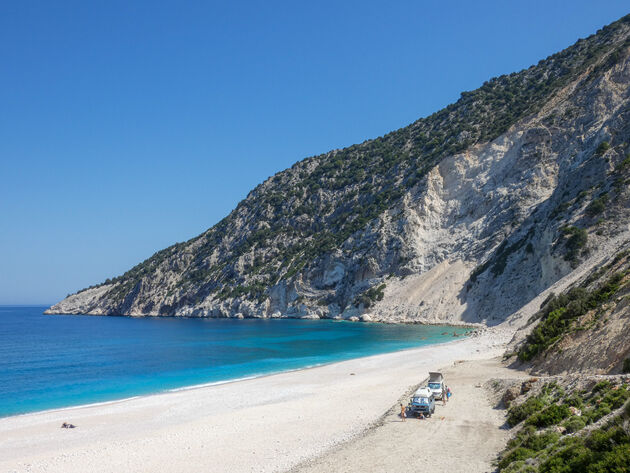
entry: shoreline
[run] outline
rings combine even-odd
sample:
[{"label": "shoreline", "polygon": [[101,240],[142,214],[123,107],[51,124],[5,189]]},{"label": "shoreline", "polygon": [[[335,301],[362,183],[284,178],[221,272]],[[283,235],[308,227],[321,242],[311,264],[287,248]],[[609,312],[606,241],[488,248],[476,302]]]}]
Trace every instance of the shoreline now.
[{"label": "shoreline", "polygon": [[[408,389],[426,377],[428,371],[445,367],[460,359],[481,359],[501,354],[509,337],[507,332],[490,329],[483,334],[426,346],[373,355],[258,377],[147,395],[95,405],[86,405],[0,418],[0,471],[64,472],[95,471],[194,471],[202,469],[216,471],[285,471],[360,434],[381,417]],[[62,422],[76,424],[76,429],[59,429]]]},{"label": "shoreline", "polygon": [[[398,325],[416,325],[439,326],[462,328],[466,328],[476,330],[483,330],[490,327],[482,323],[458,321],[448,321],[448,323],[441,321],[419,320],[414,319],[388,320],[373,319],[369,320],[358,318],[355,321],[350,318],[318,316],[314,317],[310,315],[302,316],[241,316],[243,317],[233,316],[226,317],[179,315],[139,314],[109,314],[81,313],[49,312],[50,307],[42,312],[42,315],[65,316],[113,317],[136,319],[201,319],[224,320],[293,320],[316,321],[326,321],[371,324]],[[31,306],[34,307],[47,307],[45,306]]]},{"label": "shoreline", "polygon": [[241,377],[189,385],[142,394],[135,395],[121,398],[53,408],[8,415],[9,416],[0,416],[0,421],[7,419],[32,415],[44,414],[86,408],[102,406],[171,393],[194,390],[268,377],[283,374],[308,370],[354,360],[358,360],[373,357],[398,353],[425,348],[434,347],[462,342],[472,336],[464,334],[448,341],[406,348],[356,357],[309,365],[302,367],[257,374]]},{"label": "shoreline", "polygon": [[[360,435],[383,416],[410,387],[420,383],[430,371],[447,367],[459,360],[481,360],[501,355],[509,338],[509,331],[491,329],[479,336],[463,338],[439,344],[336,362],[325,365],[216,385],[150,395],[105,404],[26,414],[0,419],[0,471],[58,472],[71,473],[75,472],[164,471],[168,472],[211,471],[249,472],[254,471],[287,471],[308,459],[315,458]],[[76,429],[60,429],[63,421],[77,425]]]}]

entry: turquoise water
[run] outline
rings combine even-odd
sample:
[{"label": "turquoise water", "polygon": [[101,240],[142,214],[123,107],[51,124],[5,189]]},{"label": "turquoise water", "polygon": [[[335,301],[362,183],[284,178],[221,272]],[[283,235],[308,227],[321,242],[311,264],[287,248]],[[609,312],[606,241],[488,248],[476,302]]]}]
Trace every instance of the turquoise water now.
[{"label": "turquoise water", "polygon": [[412,325],[394,325],[302,320],[139,318],[84,316],[50,316],[41,314],[46,307],[16,307],[0,306],[0,417],[42,410],[113,400],[201,384],[261,375],[452,340],[453,327]]}]

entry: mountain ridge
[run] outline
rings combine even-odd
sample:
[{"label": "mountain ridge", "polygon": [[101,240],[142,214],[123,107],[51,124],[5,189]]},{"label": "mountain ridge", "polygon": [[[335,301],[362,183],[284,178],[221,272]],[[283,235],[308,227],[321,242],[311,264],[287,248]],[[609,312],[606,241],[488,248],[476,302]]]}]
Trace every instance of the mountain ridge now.
[{"label": "mountain ridge", "polygon": [[[563,192],[597,200],[593,187],[604,181],[604,190],[616,188],[603,159],[612,167],[625,159],[627,144],[628,57],[630,16],[626,16],[586,39],[520,72],[493,78],[477,90],[463,93],[457,102],[429,116],[379,138],[302,160],[260,184],[224,219],[199,236],[160,251],[121,276],[79,292],[50,308],[47,313],[82,313],[120,315],[171,315],[225,317],[329,317],[356,320],[500,323],[534,297],[589,260],[583,253],[590,245],[580,240],[600,240],[583,204],[560,202]],[[489,289],[498,285],[509,292],[518,269],[532,284],[523,294],[506,296],[506,301],[483,302]],[[548,234],[543,227],[559,228],[558,217],[567,224],[579,223],[572,234]],[[538,256],[538,260],[515,267],[514,257]],[[619,206],[622,217],[609,232],[622,232],[625,200]],[[566,178],[579,175],[583,182],[569,186]],[[598,151],[603,142],[609,148]]]}]

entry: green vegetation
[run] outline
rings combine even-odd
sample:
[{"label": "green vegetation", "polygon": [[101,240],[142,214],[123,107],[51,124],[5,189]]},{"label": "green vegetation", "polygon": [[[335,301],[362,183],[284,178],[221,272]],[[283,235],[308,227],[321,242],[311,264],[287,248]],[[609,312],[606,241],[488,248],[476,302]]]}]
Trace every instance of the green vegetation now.
[{"label": "green vegetation", "polygon": [[567,433],[573,433],[578,431],[582,429],[586,426],[586,420],[581,416],[574,416],[576,415],[570,417],[567,421],[562,424],[565,429]]},{"label": "green vegetation", "polygon": [[570,206],[569,202],[562,202],[554,208],[550,215],[550,218],[557,218],[561,216],[569,207]]},{"label": "green vegetation", "polygon": [[630,153],[626,153],[625,158],[625,159],[618,164],[615,169],[616,172],[621,172],[629,168],[630,166]]},{"label": "green vegetation", "polygon": [[544,403],[537,397],[531,397],[526,401],[520,405],[510,408],[508,414],[507,421],[510,426],[514,426],[538,412],[544,408]]},{"label": "green vegetation", "polygon": [[566,240],[565,241],[565,245],[567,252],[564,259],[573,263],[577,262],[580,253],[585,246],[588,240],[588,234],[585,229],[574,226],[566,226],[561,229]]},{"label": "green vegetation", "polygon": [[606,193],[600,197],[595,199],[589,204],[585,210],[586,214],[590,217],[593,217],[602,213],[606,208],[606,204],[608,201],[608,197]]},{"label": "green vegetation", "polygon": [[610,277],[606,282],[596,289],[590,291],[583,287],[576,287],[559,296],[554,296],[549,299],[537,315],[540,319],[539,323],[526,339],[525,343],[518,352],[518,358],[522,361],[529,361],[546,350],[552,345],[575,327],[576,320],[590,310],[596,309],[609,300],[620,288],[625,273],[618,273]]},{"label": "green vegetation", "polygon": [[528,423],[538,428],[550,427],[558,424],[569,417],[571,413],[568,406],[552,404],[552,405],[544,409],[544,410],[533,415],[528,419]]},{"label": "green vegetation", "polygon": [[597,148],[596,147],[595,155],[599,157],[603,155],[607,151],[610,149],[610,144],[606,141],[604,141],[599,144]]},{"label": "green vegetation", "polygon": [[367,290],[356,298],[354,303],[356,307],[362,304],[366,309],[371,307],[375,301],[381,301],[384,297],[384,289],[386,288],[386,284],[384,283],[377,287],[373,287]]},{"label": "green vegetation", "polygon": [[568,439],[550,454],[540,466],[538,471],[542,473],[583,472],[587,473],[620,472],[628,471],[628,466],[630,462],[630,437],[621,424],[623,416],[619,416],[618,420],[606,428],[597,429],[590,435],[585,438],[579,437]]},{"label": "green vegetation", "polygon": [[[509,408],[508,419],[518,417],[521,427],[513,439],[508,442],[506,450],[500,455],[498,465],[500,472],[524,472],[524,471],[557,473],[564,472],[618,472],[627,471],[630,464],[630,433],[627,427],[630,417],[630,391],[627,384],[614,384],[609,381],[604,381],[595,385],[590,392],[576,390],[567,394],[555,383],[546,384],[539,394],[531,397],[524,402],[529,406],[525,409],[520,406]],[[584,428],[602,419],[604,416],[621,409],[619,413],[608,422],[587,433]],[[580,410],[576,415],[568,416],[571,407],[576,407],[576,403]],[[564,427],[564,436],[556,431],[556,427]],[[525,410],[527,415],[523,417]]]}]

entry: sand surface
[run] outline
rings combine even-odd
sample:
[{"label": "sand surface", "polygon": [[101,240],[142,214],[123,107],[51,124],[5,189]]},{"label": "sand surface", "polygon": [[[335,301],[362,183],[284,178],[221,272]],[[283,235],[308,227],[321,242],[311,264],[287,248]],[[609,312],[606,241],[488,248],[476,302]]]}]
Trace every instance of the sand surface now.
[{"label": "sand surface", "polygon": [[504,368],[499,358],[462,362],[442,371],[448,383],[454,394],[446,405],[438,401],[435,414],[431,418],[423,420],[408,417],[403,423],[396,408],[392,409],[385,415],[380,424],[355,440],[349,442],[316,459],[308,461],[293,470],[294,473],[335,472],[343,473],[444,471],[457,472],[490,472],[495,470],[493,463],[498,452],[504,449],[510,434],[505,427],[505,410],[495,408],[496,402],[482,385],[492,378],[507,378],[526,377],[525,373]]},{"label": "sand surface", "polygon": [[[59,410],[0,419],[0,472],[198,472],[260,472],[285,471],[314,458],[325,462],[325,452],[335,455],[341,448],[352,448],[352,438],[364,443],[371,435],[388,453],[391,449],[380,444],[379,435],[387,436],[387,430],[372,429],[365,434],[411,387],[421,382],[430,370],[450,366],[457,360],[482,360],[499,356],[510,334],[490,329],[479,337],[463,339],[452,343],[357,359],[315,368],[224,384],[137,398],[101,405]],[[453,378],[450,383],[456,393],[455,401],[443,409],[445,420],[396,422],[389,423],[400,430],[401,442],[424,430],[430,436],[443,426],[460,425],[451,432],[465,433],[472,438],[480,424],[487,421],[483,415],[467,422],[464,410],[471,410],[470,415],[478,415],[472,398],[460,407],[471,391],[480,399],[481,393],[464,386],[478,379],[473,369],[461,384]],[[62,422],[77,424],[76,429],[60,429]],[[325,467],[321,470],[314,464],[309,471],[342,471]],[[493,417],[487,427],[491,430],[498,420]],[[453,444],[466,443],[462,440],[450,439]],[[365,468],[360,471],[387,471]]]}]

